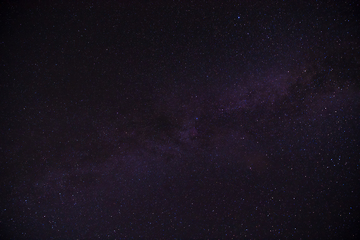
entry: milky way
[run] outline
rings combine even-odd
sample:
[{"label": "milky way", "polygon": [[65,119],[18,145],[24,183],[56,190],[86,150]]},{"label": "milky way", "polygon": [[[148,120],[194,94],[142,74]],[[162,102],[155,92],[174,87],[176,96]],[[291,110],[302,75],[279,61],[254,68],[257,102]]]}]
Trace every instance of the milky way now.
[{"label": "milky way", "polygon": [[239,3],[214,3],[118,4],[107,1],[99,5],[70,3],[50,6],[35,4],[8,5],[1,18],[5,24],[1,44],[3,53],[2,118],[1,237],[5,239],[243,239],[301,239],[356,239],[359,234],[359,109],[359,23],[355,13],[356,3],[277,2]]}]

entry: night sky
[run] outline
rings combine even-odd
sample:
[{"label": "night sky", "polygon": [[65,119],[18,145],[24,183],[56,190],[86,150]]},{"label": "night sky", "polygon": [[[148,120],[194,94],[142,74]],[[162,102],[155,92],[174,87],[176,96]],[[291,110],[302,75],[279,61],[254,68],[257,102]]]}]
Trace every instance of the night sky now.
[{"label": "night sky", "polygon": [[75,1],[47,4],[36,1],[9,1],[1,6],[1,65],[0,78],[1,116],[0,239],[356,239],[359,235],[360,193],[360,38],[359,1],[176,1],[142,2],[130,1],[100,1],[96,3]]}]

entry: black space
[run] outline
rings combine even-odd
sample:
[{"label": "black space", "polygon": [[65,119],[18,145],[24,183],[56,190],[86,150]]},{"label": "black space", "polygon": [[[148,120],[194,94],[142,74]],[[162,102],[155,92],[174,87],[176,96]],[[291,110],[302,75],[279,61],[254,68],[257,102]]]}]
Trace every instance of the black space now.
[{"label": "black space", "polygon": [[355,239],[359,237],[360,104],[359,1],[175,1],[49,1],[8,1],[0,6],[1,12],[1,76],[1,160],[0,239]]}]

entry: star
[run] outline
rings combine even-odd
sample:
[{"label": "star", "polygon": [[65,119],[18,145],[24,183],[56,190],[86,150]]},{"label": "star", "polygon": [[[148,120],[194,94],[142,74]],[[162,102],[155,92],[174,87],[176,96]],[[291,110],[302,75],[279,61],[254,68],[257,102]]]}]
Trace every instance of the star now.
[{"label": "star", "polygon": [[9,3],[4,8],[4,26],[1,43],[3,51],[2,118],[2,190],[1,239],[105,239],[168,239],[172,238],[191,239],[253,238],[358,239],[358,164],[359,120],[358,47],[359,43],[355,3],[350,1],[333,4],[318,2],[281,1],[257,3],[232,1],[224,3],[179,2],[138,4],[107,1],[96,5],[83,3],[37,4]]}]

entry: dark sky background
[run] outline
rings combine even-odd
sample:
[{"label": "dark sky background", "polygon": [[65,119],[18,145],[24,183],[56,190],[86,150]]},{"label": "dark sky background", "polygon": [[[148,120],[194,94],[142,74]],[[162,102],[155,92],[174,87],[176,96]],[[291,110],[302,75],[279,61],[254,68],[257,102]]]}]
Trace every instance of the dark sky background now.
[{"label": "dark sky background", "polygon": [[1,162],[0,239],[309,239],[356,239],[359,235],[359,209],[360,71],[358,1],[295,1],[185,1],[158,1],[139,3],[132,1],[101,1],[97,3],[74,1],[46,4],[35,1],[9,2],[1,5],[1,93]]}]

